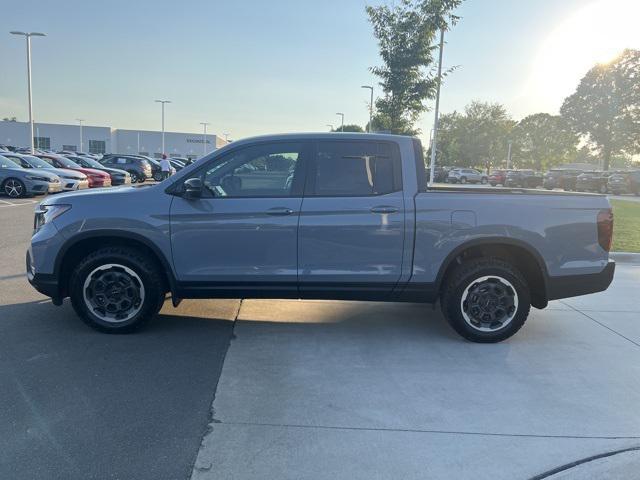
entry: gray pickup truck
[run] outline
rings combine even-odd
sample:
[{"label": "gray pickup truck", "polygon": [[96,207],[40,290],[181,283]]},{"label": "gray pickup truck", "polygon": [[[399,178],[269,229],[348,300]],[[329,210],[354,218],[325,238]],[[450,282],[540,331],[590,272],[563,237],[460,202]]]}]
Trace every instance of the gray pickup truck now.
[{"label": "gray pickup truck", "polygon": [[89,325],[103,332],[131,332],[156,315],[169,292],[175,307],[184,298],[293,298],[440,303],[445,318],[460,335],[475,342],[498,342],[511,336],[523,326],[531,306],[544,309],[550,300],[606,290],[612,280],[615,265],[608,257],[614,221],[606,196],[516,189],[456,188],[428,188],[421,142],[415,138],[389,135],[332,133],[266,136],[234,142],[205,157],[157,185],[71,193],[45,199],[36,209],[33,235],[27,255],[27,275],[32,285],[59,305],[69,296],[76,313]]}]

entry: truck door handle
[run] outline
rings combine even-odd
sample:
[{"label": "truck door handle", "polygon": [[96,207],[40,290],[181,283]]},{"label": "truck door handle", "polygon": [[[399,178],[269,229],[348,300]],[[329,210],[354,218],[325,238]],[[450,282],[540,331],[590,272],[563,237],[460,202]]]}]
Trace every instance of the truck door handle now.
[{"label": "truck door handle", "polygon": [[395,213],[399,210],[395,207],[391,206],[375,206],[370,209],[371,213],[386,214],[390,214]]},{"label": "truck door handle", "polygon": [[294,213],[292,209],[281,207],[275,207],[266,211],[267,215],[278,216],[285,216],[290,215]]}]

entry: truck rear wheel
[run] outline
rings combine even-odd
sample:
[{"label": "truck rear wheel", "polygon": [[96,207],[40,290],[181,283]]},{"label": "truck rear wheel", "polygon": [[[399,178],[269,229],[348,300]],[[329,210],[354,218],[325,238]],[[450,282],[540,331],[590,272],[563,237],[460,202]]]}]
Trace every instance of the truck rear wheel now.
[{"label": "truck rear wheel", "polygon": [[521,273],[506,261],[496,258],[482,258],[468,261],[458,266],[446,281],[447,285],[442,293],[441,300],[442,312],[454,330],[468,340],[480,343],[490,343],[499,342],[512,336],[524,325],[530,310],[530,293],[526,282]]},{"label": "truck rear wheel", "polygon": [[133,248],[113,246],[99,249],[86,256],[73,270],[70,281],[70,295],[73,308],[85,323],[95,329],[107,333],[129,333],[140,328],[156,315],[164,303],[165,293],[162,275],[156,263],[143,252]]}]

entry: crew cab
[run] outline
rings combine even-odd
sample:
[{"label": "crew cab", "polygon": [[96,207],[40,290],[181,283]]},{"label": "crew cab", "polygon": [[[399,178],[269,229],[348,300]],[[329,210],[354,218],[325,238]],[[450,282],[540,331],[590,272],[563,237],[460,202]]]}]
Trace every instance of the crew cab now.
[{"label": "crew cab", "polygon": [[607,196],[535,190],[450,187],[428,187],[420,140],[409,137],[377,134],[331,133],[264,136],[234,142],[208,155],[157,185],[62,194],[44,201],[36,208],[33,235],[27,255],[27,276],[32,285],[59,306],[67,296],[79,316],[90,326],[105,332],[130,332],[142,326],[160,310],[169,292],[174,306],[186,298],[294,298],[438,303],[451,326],[462,336],[475,342],[496,342],[510,337],[522,327],[532,306],[544,309],[551,300],[606,290],[613,278],[615,264],[608,257],[614,224]]}]

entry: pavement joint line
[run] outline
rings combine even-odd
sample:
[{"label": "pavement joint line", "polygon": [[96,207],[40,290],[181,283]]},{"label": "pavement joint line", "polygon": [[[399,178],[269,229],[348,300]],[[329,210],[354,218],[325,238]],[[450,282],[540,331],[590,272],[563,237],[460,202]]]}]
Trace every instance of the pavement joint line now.
[{"label": "pavement joint line", "polygon": [[640,440],[640,435],[603,436],[593,435],[554,435],[509,433],[461,431],[399,428],[369,427],[351,427],[324,425],[284,424],[255,422],[225,422],[217,421],[216,425],[245,426],[276,427],[285,428],[308,429],[340,430],[357,431],[386,432],[413,433],[420,433],[450,435],[481,436],[502,437],[531,438],[565,439],[624,440]]},{"label": "pavement joint line", "polygon": [[[640,344],[633,340],[618,332],[612,328],[608,326],[597,320],[583,311],[580,310],[561,300],[561,302],[569,307],[573,310],[577,312],[596,323],[604,328],[617,335],[638,347],[640,347]],[[625,313],[623,312],[610,312],[613,313]],[[634,313],[636,312],[631,312]]]},{"label": "pavement joint line", "polygon": [[235,329],[243,302],[243,299],[239,299],[238,306],[235,312],[231,332],[222,361],[220,363],[220,369],[217,376],[217,380],[213,390],[213,396],[211,399],[208,414],[208,418],[205,424],[204,429],[201,435],[200,445],[196,452],[189,466],[190,475],[190,479],[194,471],[203,469],[196,466],[199,454],[203,447],[205,438],[212,432],[214,425],[222,423],[215,418],[215,414],[214,403],[218,392],[217,391],[228,352],[231,345],[231,341],[235,338]]}]

